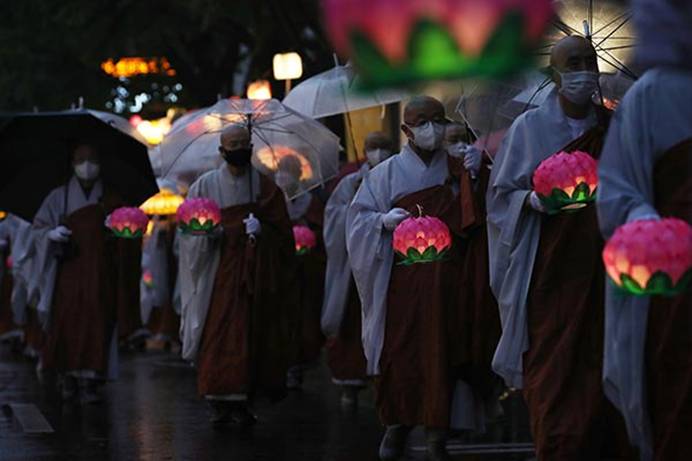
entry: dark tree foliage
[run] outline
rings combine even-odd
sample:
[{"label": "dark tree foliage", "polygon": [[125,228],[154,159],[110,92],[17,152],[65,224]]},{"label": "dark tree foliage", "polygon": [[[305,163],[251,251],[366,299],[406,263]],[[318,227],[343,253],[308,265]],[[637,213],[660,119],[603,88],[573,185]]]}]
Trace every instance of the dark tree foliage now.
[{"label": "dark tree foliage", "polygon": [[[247,81],[257,78],[271,78],[271,63],[274,53],[292,50],[302,54],[307,75],[325,69],[331,65],[331,50],[321,31],[318,0],[0,0],[0,110],[56,110],[68,108],[82,95],[89,107],[104,109],[117,95],[131,104],[135,95],[146,92],[153,99],[145,106],[144,114],[160,114],[170,103],[166,97],[178,82],[184,88],[176,94],[178,105],[197,107],[213,103],[218,95],[229,96]],[[176,77],[146,76],[120,81],[104,74],[99,63],[109,58],[117,59],[124,56],[166,56],[177,73]],[[275,82],[276,93],[281,94],[281,84]]]}]

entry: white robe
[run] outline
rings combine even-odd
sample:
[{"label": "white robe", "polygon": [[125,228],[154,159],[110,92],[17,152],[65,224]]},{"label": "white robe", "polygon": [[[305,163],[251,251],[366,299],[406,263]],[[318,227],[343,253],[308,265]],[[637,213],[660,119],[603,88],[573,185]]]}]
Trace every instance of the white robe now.
[{"label": "white robe", "polygon": [[387,294],[394,257],[392,245],[392,233],[383,228],[382,217],[393,208],[394,204],[403,197],[424,189],[444,184],[448,176],[447,155],[445,151],[439,149],[428,167],[410,147],[406,144],[399,155],[395,155],[376,166],[364,179],[352,202],[347,214],[347,243],[349,259],[362,304],[362,340],[369,375],[377,375],[384,339],[387,299]]},{"label": "white robe", "polygon": [[[26,309],[28,302],[28,281],[32,274],[32,265],[34,253],[34,247],[33,234],[30,223],[13,214],[8,214],[6,218],[0,222],[0,239],[8,239],[10,244],[8,252],[12,259],[12,267],[11,272],[13,279],[13,287],[11,297],[11,307],[13,315],[13,320],[16,325],[24,325],[26,321]],[[5,268],[4,261],[0,261],[0,281],[2,279]]]},{"label": "white robe", "polygon": [[165,226],[154,219],[153,229],[151,235],[144,240],[142,252],[142,273],[148,271],[152,275],[153,285],[151,288],[146,286],[142,280],[140,283],[141,318],[143,326],[148,323],[153,307],[162,307],[168,304],[171,299],[169,273],[169,264],[174,262],[169,261],[167,243],[165,236]]},{"label": "white robe", "polygon": [[346,224],[348,209],[356,193],[358,184],[367,174],[370,166],[365,162],[358,172],[352,173],[342,178],[334,190],[326,204],[325,210],[323,235],[327,257],[327,262],[325,278],[324,299],[321,316],[321,328],[326,337],[336,337],[340,329],[350,291],[352,272],[346,245],[346,237],[348,232]]},{"label": "white robe", "polygon": [[[493,370],[504,379],[508,386],[519,389],[523,387],[523,370],[522,355],[529,349],[526,304],[534,262],[540,238],[540,214],[525,207],[525,200],[532,190],[531,184],[533,172],[540,162],[567,145],[575,138],[574,133],[566,116],[560,106],[555,88],[540,107],[529,111],[517,118],[508,131],[495,158],[487,193],[487,217],[490,276],[490,285],[499,305],[502,333],[493,360]],[[596,124],[595,111],[589,115],[590,123],[583,125],[584,131]]]},{"label": "white robe", "polygon": [[[185,360],[194,361],[197,355],[211,299],[216,273],[220,262],[219,240],[213,236],[193,236],[179,233],[179,282],[182,307],[180,333],[183,344],[182,349],[182,356]],[[251,202],[249,177],[252,176],[252,201],[256,200],[260,193],[260,176],[254,168],[251,175],[246,171],[241,177],[233,177],[225,164],[220,167],[201,176],[190,188],[188,198],[204,197],[215,200],[221,209]]]},{"label": "white robe", "polygon": [[[617,227],[627,222],[648,217],[657,217],[658,213],[654,207],[653,170],[656,162],[668,149],[685,140],[692,138],[692,72],[667,69],[653,69],[643,75],[629,91],[620,105],[612,121],[599,166],[598,210],[601,229],[607,239]],[[603,379],[605,394],[623,414],[631,441],[639,446],[642,460],[653,458],[650,421],[647,408],[646,389],[645,347],[648,315],[649,297],[620,296],[608,282],[606,293],[605,340]]]}]

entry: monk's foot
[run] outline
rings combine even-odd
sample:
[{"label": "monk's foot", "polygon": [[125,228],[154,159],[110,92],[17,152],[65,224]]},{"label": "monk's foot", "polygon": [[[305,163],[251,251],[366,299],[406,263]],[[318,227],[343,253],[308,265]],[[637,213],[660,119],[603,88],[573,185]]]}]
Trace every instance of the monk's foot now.
[{"label": "monk's foot", "polygon": [[209,419],[211,424],[215,427],[219,427],[223,426],[227,424],[231,421],[231,406],[229,402],[221,401],[217,401],[209,400],[208,403],[210,411]]},{"label": "monk's foot", "polygon": [[410,426],[398,425],[392,425],[387,427],[379,448],[379,456],[381,461],[398,461],[404,454],[408,437],[408,436],[412,428]]},{"label": "monk's foot", "polygon": [[248,407],[246,404],[238,404],[233,406],[230,412],[230,421],[233,426],[240,429],[246,429],[251,427],[255,425],[257,421],[257,418]]},{"label": "monk's foot", "polygon": [[61,381],[61,395],[63,401],[68,401],[72,400],[77,396],[78,392],[78,382],[76,378],[68,375],[63,377]]},{"label": "monk's foot", "polygon": [[451,459],[446,448],[446,444],[448,437],[448,431],[443,429],[432,429],[428,428],[426,431],[426,444],[427,448],[426,461],[450,461]]},{"label": "monk's foot", "polygon": [[361,388],[354,386],[343,386],[342,389],[340,402],[342,407],[346,409],[356,409],[358,405],[358,395]]}]

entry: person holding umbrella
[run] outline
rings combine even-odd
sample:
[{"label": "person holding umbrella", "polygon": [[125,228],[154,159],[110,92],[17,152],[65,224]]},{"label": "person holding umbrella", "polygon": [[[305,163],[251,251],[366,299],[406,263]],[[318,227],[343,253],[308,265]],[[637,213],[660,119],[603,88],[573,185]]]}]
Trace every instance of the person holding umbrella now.
[{"label": "person holding umbrella", "polygon": [[39,260],[40,294],[39,313],[47,335],[43,356],[43,369],[56,371],[60,377],[63,399],[71,400],[80,392],[83,403],[93,403],[100,400],[99,387],[106,378],[114,378],[117,372],[117,335],[116,330],[119,290],[134,288],[119,283],[119,256],[124,255],[118,246],[127,246],[129,251],[138,252],[137,241],[129,242],[112,238],[104,224],[108,215],[124,202],[101,178],[101,157],[95,145],[83,140],[75,145],[71,159],[73,175],[66,184],[55,189],[45,198],[33,221]]},{"label": "person holding umbrella", "polygon": [[251,426],[256,420],[248,405],[260,394],[275,400],[285,395],[286,374],[292,354],[291,346],[295,341],[292,329],[297,293],[295,245],[283,193],[271,179],[259,173],[251,164],[252,150],[250,132],[244,124],[231,123],[221,131],[218,150],[225,164],[203,175],[190,187],[188,198],[211,198],[221,207],[221,226],[218,232],[201,236],[180,233],[180,279],[181,285],[183,358],[196,363],[198,392],[210,404],[212,424],[216,426],[232,423],[240,427]]}]

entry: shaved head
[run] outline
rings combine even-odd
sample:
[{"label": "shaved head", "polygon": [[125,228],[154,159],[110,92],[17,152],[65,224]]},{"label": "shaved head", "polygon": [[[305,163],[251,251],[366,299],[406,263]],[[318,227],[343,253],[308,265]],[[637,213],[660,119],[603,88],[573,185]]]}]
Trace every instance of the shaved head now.
[{"label": "shaved head", "polygon": [[466,125],[456,122],[447,125],[445,132],[445,144],[449,145],[454,144],[461,142],[470,143],[470,138]]},{"label": "shaved head", "polygon": [[248,147],[250,143],[250,134],[247,128],[244,125],[232,124],[224,128],[220,136],[220,143],[223,148],[228,151],[234,150],[239,148]]},{"label": "shaved head", "polygon": [[597,55],[596,51],[592,44],[588,39],[578,36],[568,36],[557,42],[553,47],[551,53],[550,64],[553,69],[553,79],[558,85],[562,85],[558,73],[562,73],[584,71],[598,72]]},{"label": "shaved head", "polygon": [[364,151],[379,149],[384,149],[391,150],[391,142],[388,136],[384,132],[378,131],[370,132],[366,137],[364,143]]},{"label": "shaved head", "polygon": [[438,100],[429,96],[422,95],[420,96],[413,97],[404,108],[404,123],[410,126],[416,126],[422,122],[433,121],[436,119],[444,119],[445,115],[445,110],[443,104]]}]

